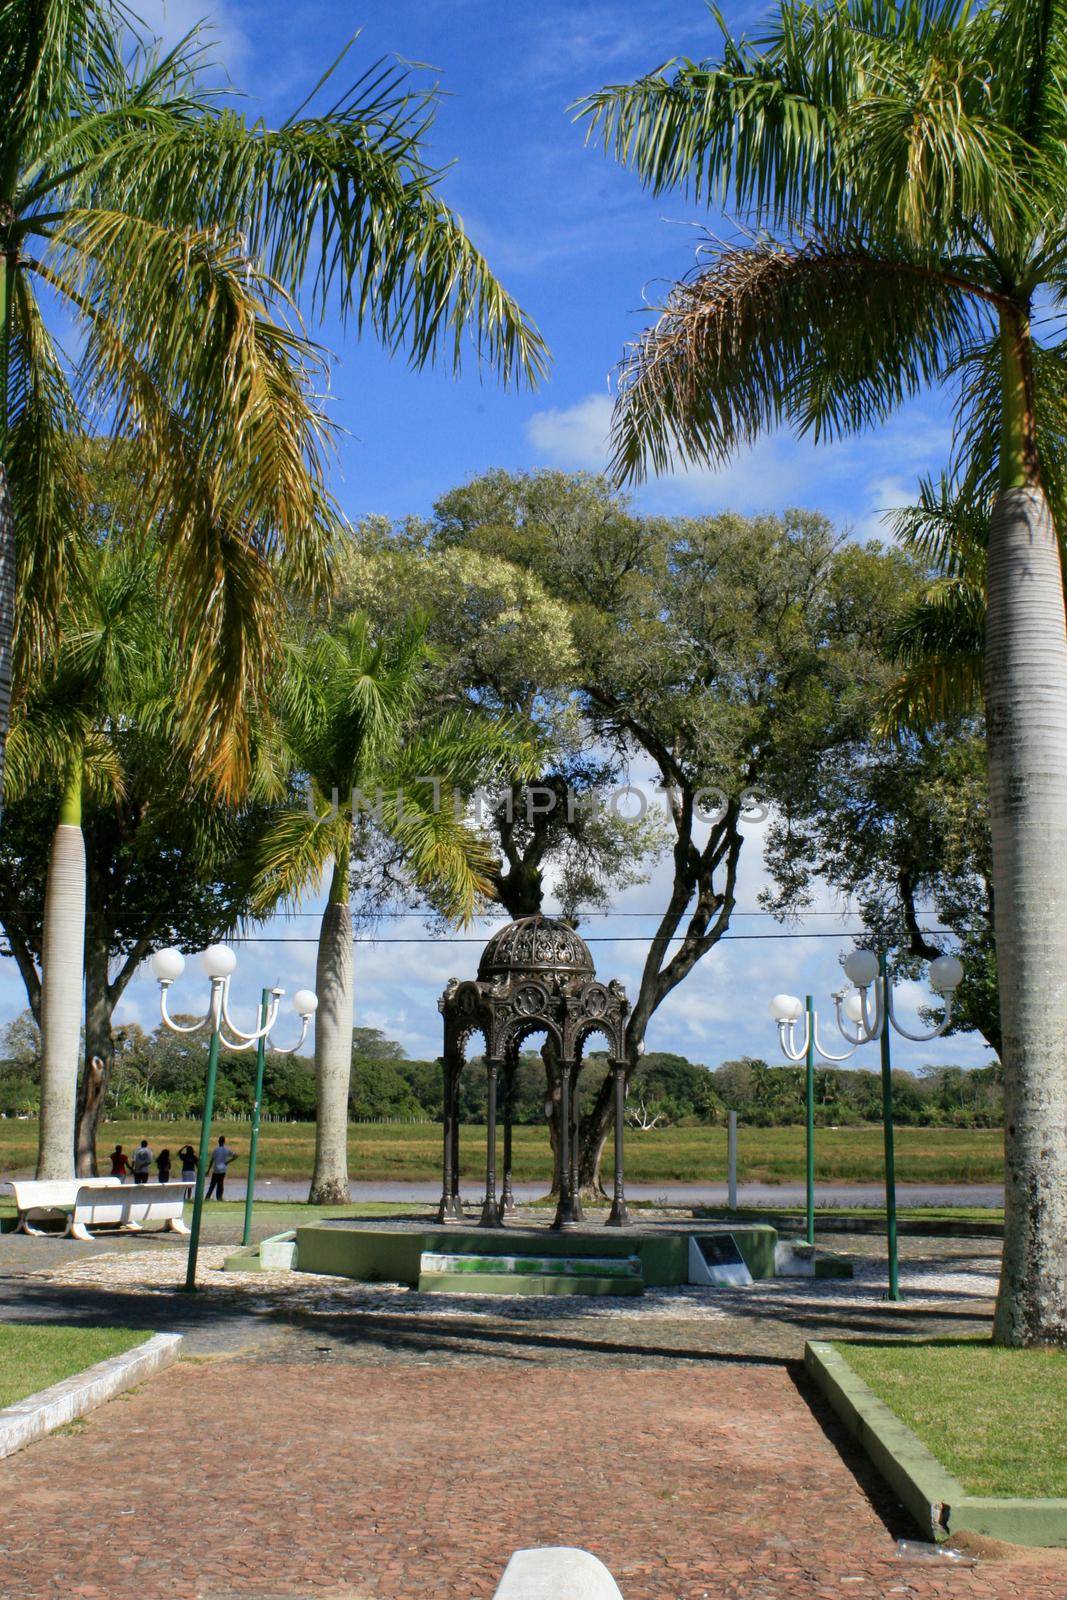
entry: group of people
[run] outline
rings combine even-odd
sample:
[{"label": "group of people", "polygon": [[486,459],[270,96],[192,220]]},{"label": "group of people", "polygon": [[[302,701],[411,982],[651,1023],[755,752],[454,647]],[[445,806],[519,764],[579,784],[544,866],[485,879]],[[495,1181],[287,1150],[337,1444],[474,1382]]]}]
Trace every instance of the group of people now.
[{"label": "group of people", "polygon": [[[125,1181],[127,1174],[131,1174],[134,1184],[142,1184],[148,1181],[154,1163],[160,1183],[170,1182],[172,1170],[172,1157],[169,1149],[162,1149],[157,1156],[153,1154],[147,1139],[143,1139],[130,1158],[121,1145],[116,1145],[110,1157],[112,1177]],[[238,1155],[226,1142],[225,1135],[220,1135],[216,1146],[211,1150],[209,1158],[210,1180],[206,1195],[207,1199],[223,1200],[226,1173],[230,1163]],[[199,1164],[197,1153],[190,1144],[186,1144],[177,1153],[181,1181],[191,1189],[196,1181]]]}]

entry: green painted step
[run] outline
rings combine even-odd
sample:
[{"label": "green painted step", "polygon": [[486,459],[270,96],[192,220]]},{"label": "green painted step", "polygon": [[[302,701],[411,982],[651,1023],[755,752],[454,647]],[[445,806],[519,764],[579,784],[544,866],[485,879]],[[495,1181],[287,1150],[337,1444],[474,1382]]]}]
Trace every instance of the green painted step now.
[{"label": "green painted step", "polygon": [[422,1251],[418,1287],[425,1292],[475,1293],[507,1295],[641,1295],[645,1289],[641,1262],[638,1256],[556,1256],[537,1254],[507,1254],[472,1251]]},{"label": "green painted step", "polygon": [[480,1294],[509,1296],[526,1295],[637,1296],[644,1293],[643,1278],[629,1276],[568,1275],[560,1273],[442,1272],[420,1272],[418,1287],[421,1292]]},{"label": "green painted step", "polygon": [[643,1277],[640,1259],[635,1255],[622,1257],[572,1256],[552,1256],[528,1254],[481,1254],[469,1251],[457,1252],[423,1251],[420,1260],[421,1272],[442,1272],[472,1274],[519,1274],[638,1278]]}]

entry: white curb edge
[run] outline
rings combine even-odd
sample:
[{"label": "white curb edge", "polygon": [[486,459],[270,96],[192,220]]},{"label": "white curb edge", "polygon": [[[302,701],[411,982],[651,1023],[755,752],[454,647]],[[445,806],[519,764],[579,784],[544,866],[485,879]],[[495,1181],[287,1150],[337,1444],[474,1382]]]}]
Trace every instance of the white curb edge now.
[{"label": "white curb edge", "polygon": [[0,1457],[6,1457],[171,1365],[178,1359],[182,1336],[171,1332],[154,1335],[141,1344],[96,1364],[69,1378],[0,1410]]}]

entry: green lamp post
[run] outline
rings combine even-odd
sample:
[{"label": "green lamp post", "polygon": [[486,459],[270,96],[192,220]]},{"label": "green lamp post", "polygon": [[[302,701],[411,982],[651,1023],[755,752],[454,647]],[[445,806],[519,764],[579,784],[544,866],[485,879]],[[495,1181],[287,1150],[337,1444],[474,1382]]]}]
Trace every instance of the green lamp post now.
[{"label": "green lamp post", "polygon": [[[229,983],[236,966],[236,956],[228,946],[216,944],[202,952],[200,963],[212,986],[207,1014],[192,1024],[178,1024],[168,1013],[168,992],[185,969],[185,959],[178,949],[156,951],[151,960],[152,971],[159,984],[161,1019],[168,1029],[178,1034],[190,1034],[209,1024],[211,1029],[196,1182],[184,1287],[188,1293],[196,1290],[196,1270],[203,1208],[206,1171],[210,1156],[210,1145],[220,1046],[237,1051],[259,1046],[256,1103],[246,1205],[245,1240],[247,1244],[254,1182],[254,1160],[266,1043],[276,1022],[283,989],[263,990],[259,1028],[245,1034],[235,1026],[228,1012]],[[312,991],[300,990],[294,997],[294,1006],[302,1022],[300,1039],[287,1054],[300,1048],[318,1003]]]},{"label": "green lamp post", "polygon": [[[808,1240],[813,1243],[812,1088],[815,1053],[834,1064],[849,1059],[862,1044],[880,1041],[885,1173],[888,1300],[900,1300],[896,1202],[891,1029],[914,1042],[926,1042],[944,1033],[951,1024],[953,995],[963,977],[963,965],[953,956],[943,954],[930,963],[929,976],[932,988],[943,1000],[945,1009],[941,1024],[922,1035],[905,1029],[894,1014],[892,978],[884,954],[877,956],[869,950],[854,949],[845,960],[845,974],[855,987],[852,992],[841,991],[832,995],[838,1027],[849,1048],[842,1054],[831,1054],[819,1041],[817,1016],[809,996],[805,1004],[792,995],[776,995],[771,1003],[783,1053],[794,1062],[805,1060],[808,1067]],[[795,1040],[795,1028],[802,1014],[805,1020],[803,1044]]]}]

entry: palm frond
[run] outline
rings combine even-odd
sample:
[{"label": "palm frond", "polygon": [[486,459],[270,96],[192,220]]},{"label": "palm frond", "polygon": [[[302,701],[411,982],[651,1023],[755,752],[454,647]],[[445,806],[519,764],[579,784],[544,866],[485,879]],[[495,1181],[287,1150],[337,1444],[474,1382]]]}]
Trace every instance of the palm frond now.
[{"label": "palm frond", "polygon": [[61,358],[45,324],[31,286],[21,274],[15,279],[8,389],[6,465],[16,533],[17,564],[15,680],[17,686],[40,660],[52,634],[62,595],[77,570],[85,537],[86,482],[79,453],[80,421]]},{"label": "palm frond", "polygon": [[759,41],[733,40],[716,12],[722,34],[720,58],[699,62],[678,58],[632,84],[609,86],[579,103],[578,114],[611,153],[656,192],[677,187],[701,200],[730,207],[773,226],[837,227],[877,213],[917,245],[938,236],[960,216],[1017,218],[1030,190],[1022,142],[990,103],[990,59],[972,46],[970,9],[964,0],[901,7],[886,0],[843,0],[824,6],[793,0],[781,6]]},{"label": "palm frond", "polygon": [[967,577],[984,584],[989,505],[965,495],[946,471],[935,480],[928,477],[920,479],[918,500],[914,504],[897,510],[890,519],[894,539],[932,573],[947,578]]},{"label": "palm frond", "polygon": [[907,613],[890,641],[891,654],[906,668],[887,690],[880,712],[879,727],[883,737],[898,737],[908,731],[930,728],[959,717],[973,715],[981,705],[986,602],[984,581],[968,575],[939,579],[928,587],[921,600]]},{"label": "palm frond", "polygon": [[10,195],[21,167],[47,131],[72,103],[82,99],[86,83],[100,70],[107,71],[122,21],[121,7],[106,0],[53,0],[45,5],[39,0],[0,0],[0,93],[5,112],[0,132],[0,166],[5,194]]},{"label": "palm frond", "polygon": [[[57,260],[28,263],[89,322],[90,333],[82,366],[82,380],[114,429],[132,439],[131,459],[167,550],[166,578],[177,612],[188,669],[189,736],[197,729],[193,748],[227,793],[234,794],[249,775],[250,714],[263,700],[282,611],[279,580],[305,592],[324,586],[326,557],[338,523],[324,488],[322,448],[327,431],[304,359],[314,360],[315,350],[290,329],[271,320],[262,297],[231,250],[206,237],[188,241],[136,218],[78,213],[72,216],[57,243]],[[145,278],[130,290],[126,275],[138,272]]]},{"label": "palm frond", "polygon": [[497,864],[485,837],[471,828],[446,799],[439,808],[413,790],[393,791],[384,797],[382,828],[402,850],[406,868],[416,886],[434,889],[434,903],[445,917],[468,923],[479,903],[491,893],[493,871]]},{"label": "palm frond", "polygon": [[347,837],[350,826],[347,816],[315,815],[295,807],[280,809],[270,828],[265,830],[254,851],[255,890],[253,902],[255,914],[267,915],[283,902],[297,902],[304,893],[321,885],[324,874]]},{"label": "palm frond", "polygon": [[668,469],[676,455],[688,461],[725,461],[736,448],[786,419],[818,439],[871,425],[936,378],[970,335],[981,312],[965,286],[923,261],[877,254],[853,239],[817,238],[789,247],[770,240],[720,250],[713,266],[674,286],[659,320],[636,343],[624,364],[613,428],[614,472],[621,480]]},{"label": "palm frond", "polygon": [[265,263],[268,275],[294,294],[305,286],[317,312],[333,303],[360,328],[369,325],[388,349],[405,352],[417,368],[441,358],[458,370],[465,342],[506,381],[536,382],[546,371],[546,351],[538,330],[500,283],[434,187],[441,174],[427,164],[422,147],[435,110],[435,92],[412,89],[406,68],[379,62],[354,82],[326,112],[272,129],[232,112],[175,121],[171,128],[124,134],[87,164],[77,182],[101,204],[162,218],[192,231],[212,226],[246,237],[249,256]]}]

